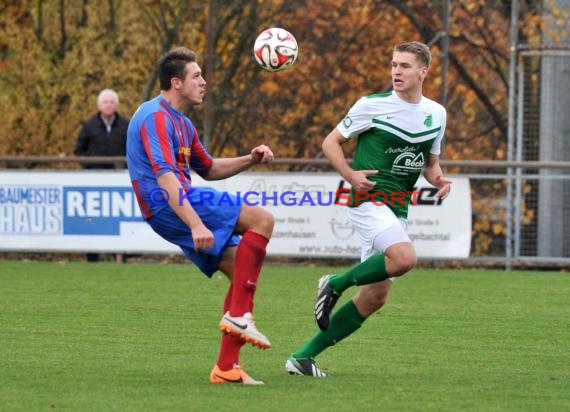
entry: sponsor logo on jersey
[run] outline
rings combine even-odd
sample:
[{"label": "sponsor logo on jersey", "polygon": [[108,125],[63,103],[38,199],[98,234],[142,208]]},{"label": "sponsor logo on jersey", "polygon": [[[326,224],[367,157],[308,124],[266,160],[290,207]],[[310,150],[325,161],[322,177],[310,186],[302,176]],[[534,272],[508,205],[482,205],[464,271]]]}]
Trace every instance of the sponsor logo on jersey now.
[{"label": "sponsor logo on jersey", "polygon": [[347,116],[343,119],[342,123],[344,127],[344,128],[348,129],[352,124],[353,123],[352,119],[348,116]]},{"label": "sponsor logo on jersey", "polygon": [[424,157],[423,153],[416,154],[409,152],[405,152],[396,157],[393,163],[392,169],[392,173],[399,175],[408,175],[414,173],[420,172],[423,167],[425,163]]},{"label": "sponsor logo on jersey", "polygon": [[406,146],[404,147],[398,147],[394,148],[392,147],[388,147],[384,153],[387,154],[403,153],[410,152],[414,152],[418,150],[418,148],[413,146]]}]

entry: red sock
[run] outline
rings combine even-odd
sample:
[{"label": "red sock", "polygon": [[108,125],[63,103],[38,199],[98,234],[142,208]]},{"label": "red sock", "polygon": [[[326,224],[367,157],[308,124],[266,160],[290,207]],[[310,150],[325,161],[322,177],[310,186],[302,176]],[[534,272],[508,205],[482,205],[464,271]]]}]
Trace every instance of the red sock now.
[{"label": "red sock", "polygon": [[[232,369],[235,364],[239,365],[239,358],[241,347],[245,344],[239,336],[231,335],[222,333],[221,344],[217,365],[222,371],[226,371]],[[233,285],[231,283],[225,298],[223,309],[223,313],[226,313],[229,309],[231,302],[233,289]]]},{"label": "red sock", "polygon": [[244,313],[253,311],[253,302],[258,278],[262,268],[266,253],[266,249],[269,239],[260,234],[250,231],[246,231],[243,235],[236,252],[236,259],[233,277],[233,293],[229,310],[231,316],[242,316]]},{"label": "red sock", "polygon": [[239,357],[241,349],[245,342],[239,336],[235,335],[226,334],[222,334],[220,350],[217,365],[222,371],[227,371],[231,369],[236,365],[239,365]]}]

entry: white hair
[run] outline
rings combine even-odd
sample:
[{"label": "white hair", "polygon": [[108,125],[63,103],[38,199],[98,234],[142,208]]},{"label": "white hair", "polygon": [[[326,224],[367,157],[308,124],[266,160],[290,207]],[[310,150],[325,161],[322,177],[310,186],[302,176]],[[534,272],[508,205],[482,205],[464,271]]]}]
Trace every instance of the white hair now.
[{"label": "white hair", "polygon": [[119,103],[119,97],[117,93],[112,89],[104,89],[99,93],[97,101],[98,105],[99,104],[105,95],[110,95],[113,97],[117,104]]}]

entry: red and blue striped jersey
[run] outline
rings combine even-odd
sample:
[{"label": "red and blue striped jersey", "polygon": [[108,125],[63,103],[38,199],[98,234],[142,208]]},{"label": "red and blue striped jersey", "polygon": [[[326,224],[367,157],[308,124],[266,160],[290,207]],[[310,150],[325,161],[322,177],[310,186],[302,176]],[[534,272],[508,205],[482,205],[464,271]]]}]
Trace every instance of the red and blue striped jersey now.
[{"label": "red and blue striped jersey", "polygon": [[191,185],[191,179],[190,168],[201,176],[207,176],[214,160],[201,143],[196,129],[189,118],[176,110],[161,96],[157,97],[142,104],[137,110],[130,121],[127,134],[127,164],[130,177],[144,220],[148,219],[167,205],[164,201],[152,201],[159,189],[157,178],[166,172],[173,172],[182,185],[184,192],[189,192]]}]

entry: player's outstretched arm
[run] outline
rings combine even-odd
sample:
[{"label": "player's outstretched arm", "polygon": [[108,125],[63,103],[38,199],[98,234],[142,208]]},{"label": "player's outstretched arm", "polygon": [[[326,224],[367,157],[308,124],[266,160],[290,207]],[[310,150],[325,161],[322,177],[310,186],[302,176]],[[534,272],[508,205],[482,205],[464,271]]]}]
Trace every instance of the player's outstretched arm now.
[{"label": "player's outstretched arm", "polygon": [[265,145],[260,145],[251,150],[250,154],[243,156],[231,158],[217,158],[213,160],[212,166],[207,175],[203,177],[207,180],[218,180],[227,178],[235,175],[250,167],[255,164],[268,163],[273,160],[274,156],[273,153],[269,147]]}]

